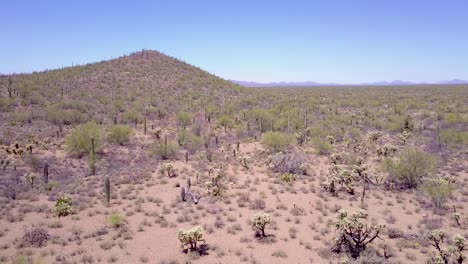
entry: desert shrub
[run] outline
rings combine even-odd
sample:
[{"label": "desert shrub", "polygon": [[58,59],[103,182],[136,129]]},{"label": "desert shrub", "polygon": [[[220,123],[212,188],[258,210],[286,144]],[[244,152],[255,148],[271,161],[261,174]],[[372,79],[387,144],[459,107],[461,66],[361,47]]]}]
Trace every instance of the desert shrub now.
[{"label": "desert shrub", "polygon": [[134,109],[133,110],[127,111],[124,116],[125,120],[132,123],[136,126],[139,122],[140,123],[143,118],[140,112]]},{"label": "desert shrub", "polygon": [[262,135],[262,144],[264,145],[273,152],[275,153],[285,149],[287,147],[291,144],[292,140],[291,136],[284,134],[280,132],[268,132]]},{"label": "desert shrub", "polygon": [[462,264],[468,257],[463,253],[466,251],[467,247],[464,236],[458,235],[454,236],[454,245],[443,248],[443,245],[445,237],[445,233],[441,230],[434,230],[429,233],[428,237],[429,243],[437,249],[437,253],[429,258],[428,263],[457,263]]},{"label": "desert shrub", "polygon": [[463,124],[467,122],[463,116],[458,113],[449,113],[445,115],[445,121],[448,123],[446,124],[452,125]]},{"label": "desert shrub", "polygon": [[354,258],[358,258],[362,252],[366,249],[367,245],[373,242],[386,227],[383,225],[371,225],[367,222],[368,214],[365,210],[360,209],[358,211],[350,213],[344,210],[340,211],[338,217],[333,223],[334,226],[337,231],[337,235],[333,242],[333,249],[339,252],[344,248]]},{"label": "desert shrub", "polygon": [[23,244],[27,246],[30,246],[41,247],[46,244],[50,237],[50,235],[47,229],[39,227],[32,226],[30,229],[26,229],[23,235],[22,240]]},{"label": "desert shrub", "polygon": [[295,181],[296,177],[294,174],[290,173],[285,173],[280,176],[281,181],[288,183]]},{"label": "desert shrub", "polygon": [[312,140],[312,143],[318,155],[326,155],[330,154],[331,150],[333,149],[333,145],[329,142],[331,141],[325,140],[323,139],[318,137],[314,137]]},{"label": "desert shrub", "polygon": [[69,215],[70,214],[73,212],[72,204],[72,200],[70,197],[62,196],[57,199],[54,209],[55,215],[60,218],[60,217]]},{"label": "desert shrub", "polygon": [[233,122],[230,116],[226,115],[224,115],[220,117],[218,121],[218,124],[223,127],[225,132],[227,131],[227,128],[232,126]]},{"label": "desert shrub", "polygon": [[115,143],[121,145],[122,145],[127,142],[129,142],[131,134],[132,134],[132,128],[128,126],[124,125],[114,125],[110,130],[108,135],[107,138],[110,143]]},{"label": "desert shrub", "polygon": [[4,110],[2,111],[7,111],[10,106],[14,104],[14,100],[7,98],[0,98],[0,109]]},{"label": "desert shrub", "polygon": [[188,230],[179,229],[177,232],[177,236],[179,240],[182,244],[183,249],[186,245],[190,245],[190,250],[196,250],[197,248],[197,243],[201,241],[205,241],[203,239],[203,228],[200,226],[198,226]]},{"label": "desert shrub", "polygon": [[183,128],[184,129],[191,124],[193,118],[193,114],[189,112],[186,112],[182,111],[177,113],[176,117],[178,121],[178,122]]},{"label": "desert shrub", "polygon": [[99,148],[100,144],[100,140],[101,130],[100,126],[94,123],[90,122],[80,126],[71,133],[66,142],[67,149],[70,154],[80,156],[80,157],[85,154],[89,154],[91,150],[92,146],[91,139],[94,138],[94,144],[96,152]]},{"label": "desert shrub", "polygon": [[51,105],[46,108],[46,117],[48,121],[55,125],[63,124],[64,120],[64,115],[63,111],[59,105]]},{"label": "desert shrub", "polygon": [[112,226],[114,228],[116,228],[120,227],[126,223],[126,221],[125,217],[118,213],[112,213],[108,218],[107,220],[108,224]]},{"label": "desert shrub", "polygon": [[256,199],[252,201],[251,201],[250,205],[250,209],[255,210],[264,210],[266,207],[265,201],[261,199]]},{"label": "desert shrub", "polygon": [[177,146],[174,141],[170,141],[166,139],[161,139],[153,144],[150,150],[151,154],[159,156],[162,160],[165,160],[175,158],[177,151]]},{"label": "desert shrub", "polygon": [[178,130],[177,140],[178,144],[183,147],[187,149],[192,153],[193,153],[202,147],[205,142],[203,138],[192,133],[186,130],[180,130],[179,132]]},{"label": "desert shrub", "polygon": [[440,137],[441,141],[447,144],[454,145],[460,144],[464,145],[468,145],[468,132],[463,131],[451,128],[447,129],[445,129],[440,131]]},{"label": "desert shrub", "polygon": [[303,154],[296,150],[294,150],[288,153],[278,153],[270,157],[270,166],[274,172],[285,173],[290,173],[300,175],[307,175],[307,167],[308,161],[307,157]]},{"label": "desert shrub", "polygon": [[36,155],[28,153],[22,157],[23,160],[25,164],[29,166],[34,172],[38,172],[41,164],[41,162],[40,160]]},{"label": "desert shrub", "polygon": [[433,155],[420,150],[415,148],[409,148],[400,153],[400,155],[395,159],[387,159],[383,164],[384,169],[392,176],[396,177],[397,181],[402,184],[402,187],[409,188],[414,188],[418,186],[422,181],[425,177],[429,176],[435,172],[437,163],[437,158]]},{"label": "desert shrub", "polygon": [[424,181],[423,186],[424,191],[429,197],[436,208],[442,208],[447,200],[452,194],[454,189],[452,181],[439,177],[435,178],[431,178]]},{"label": "desert shrub", "polygon": [[259,235],[262,237],[264,237],[266,236],[265,231],[266,226],[271,223],[271,218],[269,214],[267,213],[262,212],[259,212],[255,213],[251,220],[252,227],[257,233]]}]

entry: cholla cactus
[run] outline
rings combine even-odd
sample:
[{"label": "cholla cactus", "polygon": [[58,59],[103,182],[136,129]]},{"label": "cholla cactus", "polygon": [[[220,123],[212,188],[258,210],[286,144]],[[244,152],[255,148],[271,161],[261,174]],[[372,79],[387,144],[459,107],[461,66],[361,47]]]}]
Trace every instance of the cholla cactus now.
[{"label": "cholla cactus", "polygon": [[336,165],[341,163],[344,159],[343,154],[341,153],[333,153],[330,157],[331,163]]},{"label": "cholla cactus", "polygon": [[404,130],[400,135],[399,133],[399,138],[401,141],[404,146],[411,135],[411,132],[410,132],[406,130]]},{"label": "cholla cactus", "polygon": [[182,244],[183,249],[186,245],[190,245],[190,250],[196,250],[197,248],[197,243],[201,241],[204,241],[203,236],[203,229],[201,226],[197,226],[193,228],[188,230],[179,229],[177,232],[177,236],[179,240]]},{"label": "cholla cactus", "polygon": [[32,173],[28,175],[27,174],[26,179],[31,186],[31,188],[34,188],[34,184],[35,180],[37,177],[37,175],[33,173]]},{"label": "cholla cactus", "polygon": [[371,142],[375,142],[380,138],[382,137],[382,133],[379,131],[373,131],[369,133],[368,137]]},{"label": "cholla cactus", "polygon": [[175,172],[174,166],[171,164],[163,164],[161,170],[161,171],[164,175],[165,172],[169,178],[170,178],[174,177],[176,173]]},{"label": "cholla cactus", "polygon": [[281,181],[288,183],[295,181],[296,177],[294,174],[290,173],[285,173],[280,176]]},{"label": "cholla cactus", "polygon": [[57,217],[66,216],[72,213],[73,212],[72,205],[72,200],[70,197],[62,196],[57,199],[54,210]]},{"label": "cholla cactus", "polygon": [[330,144],[334,144],[336,141],[336,137],[332,135],[328,135],[327,137],[326,135],[326,139]]},{"label": "cholla cactus", "polygon": [[331,169],[331,171],[326,183],[323,186],[326,190],[332,193],[336,193],[336,191],[343,190],[344,190],[351,194],[354,194],[354,183],[356,179],[353,173],[350,172],[350,171],[339,166],[334,165]]},{"label": "cholla cactus", "polygon": [[378,147],[377,150],[377,154],[380,159],[381,156],[385,157],[389,157],[388,156],[397,152],[397,148],[395,146],[389,145],[383,145],[385,146]]},{"label": "cholla cactus", "polygon": [[265,231],[266,226],[271,223],[271,218],[269,214],[267,213],[262,212],[258,212],[256,213],[255,213],[251,220],[252,226],[255,231],[263,237],[265,237],[266,236]]},{"label": "cholla cactus", "polygon": [[434,246],[438,252],[436,256],[431,257],[431,261],[435,263],[439,263],[443,264],[448,263],[463,263],[463,261],[467,259],[467,256],[463,253],[466,249],[467,245],[466,246],[465,238],[457,234],[454,238],[454,246],[450,246],[446,248],[442,247],[445,237],[445,232],[441,230],[434,230],[429,233],[428,238],[430,241],[432,246]]},{"label": "cholla cactus", "polygon": [[216,170],[214,174],[216,175],[210,179],[212,180],[210,181],[205,182],[205,186],[207,187],[208,194],[210,194],[214,196],[220,196],[224,192],[225,186],[227,182],[225,179],[226,177],[225,173],[221,170]]},{"label": "cholla cactus", "polygon": [[368,215],[367,211],[361,209],[357,211],[350,213],[344,210],[340,211],[338,217],[333,223],[334,226],[338,232],[337,236],[333,241],[334,251],[341,251],[344,246],[348,250],[353,258],[359,257],[360,253],[366,249],[367,245],[374,241],[385,228],[385,226],[380,224],[378,225],[370,225],[367,221]]}]

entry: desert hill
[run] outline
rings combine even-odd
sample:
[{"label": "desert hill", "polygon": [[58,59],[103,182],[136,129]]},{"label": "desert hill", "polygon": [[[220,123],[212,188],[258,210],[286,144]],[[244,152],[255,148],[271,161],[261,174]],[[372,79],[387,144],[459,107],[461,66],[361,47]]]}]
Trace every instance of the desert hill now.
[{"label": "desert hill", "polygon": [[[0,77],[0,263],[347,263],[425,263],[444,256],[449,264],[457,260],[465,250],[462,246],[468,238],[468,163],[468,85],[452,85],[325,87],[284,87],[253,89],[236,85],[188,64],[155,51],[141,51],[112,60],[48,71]],[[432,245],[436,239],[442,246],[442,252]]]}]

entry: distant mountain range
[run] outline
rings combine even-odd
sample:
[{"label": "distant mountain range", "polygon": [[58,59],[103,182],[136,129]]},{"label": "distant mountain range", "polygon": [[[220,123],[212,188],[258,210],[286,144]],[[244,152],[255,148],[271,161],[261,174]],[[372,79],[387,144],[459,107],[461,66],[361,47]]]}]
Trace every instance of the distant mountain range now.
[{"label": "distant mountain range", "polygon": [[361,85],[376,85],[381,86],[404,85],[413,85],[436,84],[468,84],[467,80],[454,79],[452,80],[448,80],[431,83],[423,82],[418,83],[416,82],[403,81],[399,80],[390,81],[386,81],[367,83],[352,84],[334,83],[320,83],[311,81],[301,82],[274,82],[264,83],[243,81],[229,80],[234,83],[248,87],[291,87],[298,86],[296,87],[303,86],[338,86]]}]

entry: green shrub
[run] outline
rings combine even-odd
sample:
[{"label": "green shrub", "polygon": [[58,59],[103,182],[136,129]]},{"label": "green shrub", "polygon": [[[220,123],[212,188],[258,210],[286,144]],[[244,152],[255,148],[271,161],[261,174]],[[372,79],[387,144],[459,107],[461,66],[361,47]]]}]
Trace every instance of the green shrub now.
[{"label": "green shrub", "polygon": [[452,125],[462,124],[466,123],[465,117],[464,119],[463,116],[458,113],[448,113],[447,115],[446,113],[445,119],[447,123],[447,124]]},{"label": "green shrub", "polygon": [[109,225],[110,224],[113,228],[117,228],[120,227],[126,223],[126,218],[118,213],[113,213],[108,217],[107,221]]},{"label": "green shrub", "polygon": [[107,138],[110,143],[112,143],[122,145],[125,143],[129,142],[131,136],[133,131],[131,127],[124,125],[114,125],[110,130],[108,135]]},{"label": "green shrub", "polygon": [[449,129],[445,129],[440,131],[440,137],[441,141],[447,144],[452,145],[460,144],[464,145],[468,145],[468,132],[462,131],[455,129],[451,128]]},{"label": "green shrub", "polygon": [[160,157],[163,161],[164,160],[175,158],[177,150],[177,145],[172,141],[161,139],[153,144],[150,151],[152,155],[156,155]]},{"label": "green shrub", "polygon": [[62,109],[57,105],[51,105],[46,108],[46,116],[48,121],[55,125],[63,124],[64,120],[64,114]]},{"label": "green shrub", "polygon": [[71,133],[67,139],[66,144],[68,152],[72,155],[76,155],[80,157],[86,154],[90,154],[92,144],[91,142],[91,138],[94,138],[95,150],[98,151],[100,144],[100,140],[101,130],[100,126],[94,123],[90,122],[80,126]]},{"label": "green shrub", "polygon": [[183,112],[178,112],[176,117],[179,123],[183,128],[184,129],[186,129],[187,126],[191,124],[193,118],[193,114],[189,112],[187,112],[181,111]]},{"label": "green shrub", "polygon": [[181,229],[177,231],[177,236],[179,240],[182,244],[183,249],[186,245],[190,245],[190,250],[196,250],[197,248],[197,243],[201,241],[205,241],[203,239],[203,228],[200,226],[198,226],[191,229],[187,230],[185,230]]},{"label": "green shrub", "polygon": [[312,143],[318,155],[326,155],[330,154],[331,150],[333,149],[333,145],[328,141],[318,137],[314,137],[312,140]]},{"label": "green shrub", "polygon": [[226,132],[228,127],[231,127],[233,123],[231,117],[227,115],[224,115],[220,117],[218,121],[219,125],[223,127],[225,132]]},{"label": "green shrub", "polygon": [[395,176],[398,181],[403,184],[403,187],[410,188],[414,188],[418,186],[422,181],[425,177],[429,176],[435,172],[437,164],[437,160],[436,156],[414,148],[409,148],[400,153],[400,155],[395,159],[386,159],[383,164],[384,169],[392,176]]},{"label": "green shrub", "polygon": [[427,179],[423,184],[423,189],[429,197],[436,208],[442,208],[448,198],[452,195],[454,188],[451,181],[443,178],[435,178]]},{"label": "green shrub", "polygon": [[194,135],[194,134],[186,130],[179,130],[177,136],[177,141],[179,145],[187,149],[192,153],[201,148],[205,142],[205,141],[202,137]]},{"label": "green shrub", "polygon": [[73,212],[72,205],[72,200],[70,197],[62,196],[57,199],[54,209],[55,215],[60,218],[60,217],[69,215],[70,214]]},{"label": "green shrub", "polygon": [[258,212],[257,213],[256,212],[251,220],[251,223],[253,228],[257,233],[261,235],[261,237],[265,237],[266,236],[265,231],[266,226],[271,223],[271,218],[269,214],[268,213]]},{"label": "green shrub", "polygon": [[293,139],[288,135],[286,135],[280,132],[273,132],[269,131],[271,132],[266,132],[262,137],[262,144],[264,145],[273,152],[278,152],[284,149],[290,145],[292,141],[291,139]]},{"label": "green shrub", "polygon": [[139,122],[140,123],[143,118],[142,117],[141,113],[136,110],[129,110],[131,111],[127,111],[124,116],[125,120],[132,123],[136,126]]}]

